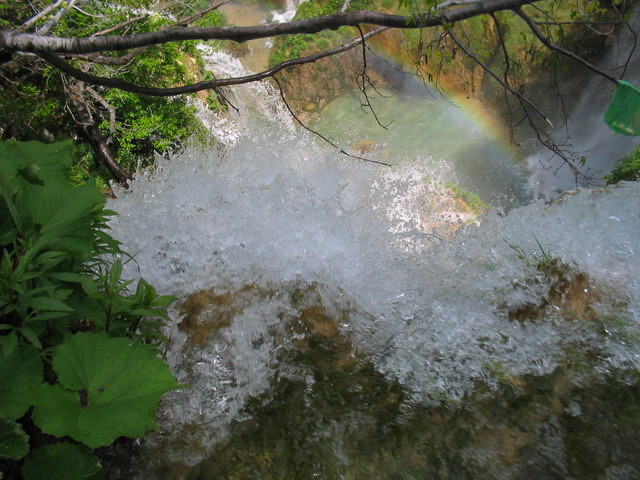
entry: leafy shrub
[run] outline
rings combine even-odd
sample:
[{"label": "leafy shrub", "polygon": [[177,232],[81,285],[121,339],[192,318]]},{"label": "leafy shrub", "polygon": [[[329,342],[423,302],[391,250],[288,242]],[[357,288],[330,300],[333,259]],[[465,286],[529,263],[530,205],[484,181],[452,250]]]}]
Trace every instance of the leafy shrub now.
[{"label": "leafy shrub", "polygon": [[293,20],[300,20],[313,18],[322,15],[322,9],[321,5],[317,2],[313,0],[309,0],[302,3],[298,6]]},{"label": "leafy shrub", "polygon": [[75,444],[46,442],[43,447],[41,435],[29,439],[23,425],[32,433],[34,423],[46,433],[60,437],[68,436],[93,448],[109,444],[119,436],[140,436],[154,426],[156,408],[161,395],[178,386],[156,349],[165,339],[158,330],[168,318],[164,310],[175,298],[158,295],[151,285],[140,278],[134,291],[131,287],[133,280],[122,280],[122,252],[118,242],[107,233],[107,218],[115,213],[105,210],[105,198],[94,185],[73,186],[66,180],[71,162],[71,141],[47,145],[36,142],[0,142],[0,362],[0,463],[16,469],[19,461],[23,461],[22,472],[25,479],[80,478],[104,478],[98,460],[88,448]]},{"label": "leafy shrub", "polygon": [[[152,165],[157,153],[164,154],[182,145],[193,136],[202,141],[208,140],[208,133],[186,98],[156,98],[144,97],[112,89],[102,89],[94,88],[115,111],[115,124],[111,126],[109,115],[102,103],[92,98],[87,99],[93,106],[94,117],[109,144],[117,162],[127,171]],[[71,138],[83,138],[82,132],[69,108],[69,99],[65,99],[65,83],[59,71],[47,66],[35,68],[16,69],[8,73],[6,79],[0,79],[0,122],[3,128],[2,138],[51,141]],[[180,43],[169,43],[148,48],[125,66],[114,67],[96,64],[91,66],[91,73],[106,76],[120,75],[122,79],[136,84],[166,87],[195,82],[204,71],[204,63],[195,41]],[[132,9],[144,8],[151,2],[143,1],[117,0],[111,2],[85,2],[82,11],[70,8],[52,32],[63,37],[85,37],[122,23],[137,14]],[[174,4],[176,11],[171,12],[169,4],[162,14],[151,14],[113,33],[146,33],[171,24],[168,14],[189,15],[197,9],[208,5],[207,1],[190,0]],[[95,177],[101,179],[99,187],[105,191],[112,176],[107,169],[99,165],[93,150],[83,143],[83,155],[77,156],[78,164],[72,171],[74,183],[80,183]],[[31,8],[17,7],[20,2],[10,8],[0,7],[0,22],[17,27],[34,14]],[[212,11],[194,23],[200,27],[220,26],[224,23],[221,11]],[[190,60],[195,58],[195,64],[190,64]],[[116,56],[127,53],[107,54]]]},{"label": "leafy shrub", "polygon": [[[373,0],[351,0],[347,9],[347,11],[372,10],[376,8],[377,2]],[[393,2],[381,3],[386,8],[390,8],[395,6],[397,2],[393,1]]]}]

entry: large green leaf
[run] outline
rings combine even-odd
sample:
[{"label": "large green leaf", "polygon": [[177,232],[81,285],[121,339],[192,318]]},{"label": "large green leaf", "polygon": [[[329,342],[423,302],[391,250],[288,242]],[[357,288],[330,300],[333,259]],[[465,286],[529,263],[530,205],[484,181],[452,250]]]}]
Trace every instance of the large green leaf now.
[{"label": "large green leaf", "polygon": [[156,349],[126,338],[111,338],[103,333],[79,333],[67,339],[53,353],[53,367],[58,377],[59,385],[43,385],[36,401],[33,418],[45,433],[61,436],[67,435],[94,448],[109,444],[120,436],[138,437],[154,427],[157,405],[162,395],[178,386],[167,365],[159,358]]},{"label": "large green leaf", "polygon": [[[65,171],[71,164],[71,149],[72,145],[70,141],[51,144],[32,142],[0,141],[0,187],[8,183],[20,186],[11,191],[6,188],[0,188],[5,201],[0,203],[0,225],[9,227],[8,218],[16,219],[11,209],[15,210],[20,219],[19,230],[37,229],[49,243],[49,248],[75,252],[84,255],[89,255],[93,249],[94,236],[91,229],[94,221],[93,211],[105,203],[104,197],[94,185],[72,186],[66,179]],[[0,237],[5,242],[9,241],[13,236]]]},{"label": "large green leaf", "polygon": [[22,161],[25,163],[15,166],[6,164],[0,167],[0,170],[13,171],[24,170],[30,164],[34,164],[38,165],[37,174],[42,179],[42,173],[49,176],[51,171],[58,172],[61,166],[64,168],[69,168],[72,160],[72,155],[73,141],[69,140],[51,144],[46,144],[41,142],[35,141],[22,142],[13,140],[0,141],[0,159],[3,160],[10,158]]},{"label": "large green leaf", "polygon": [[69,443],[64,442],[44,446],[34,450],[25,461],[21,471],[26,480],[103,480],[104,472],[97,457],[87,448]]},{"label": "large green leaf", "polygon": [[15,349],[6,357],[0,353],[0,415],[12,420],[20,418],[34,402],[34,393],[42,382],[43,368],[39,352],[31,344]]},{"label": "large green leaf", "polygon": [[16,460],[18,460],[26,455],[29,451],[29,446],[28,442],[29,438],[20,425],[14,421],[1,417],[0,418],[0,457],[10,458]]}]

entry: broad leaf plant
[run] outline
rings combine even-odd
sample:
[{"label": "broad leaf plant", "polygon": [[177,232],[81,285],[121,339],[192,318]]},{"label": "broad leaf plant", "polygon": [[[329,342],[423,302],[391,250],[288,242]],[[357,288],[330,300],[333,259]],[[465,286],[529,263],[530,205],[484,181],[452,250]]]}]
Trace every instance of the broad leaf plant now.
[{"label": "broad leaf plant", "polygon": [[176,299],[160,295],[142,278],[133,286],[134,280],[124,280],[122,259],[131,260],[108,233],[107,218],[115,213],[105,209],[105,199],[95,185],[72,186],[67,180],[72,158],[70,141],[47,145],[36,142],[0,142],[0,467],[10,475],[20,475],[27,480],[52,479],[104,479],[102,467],[92,449],[109,444],[121,436],[140,437],[155,426],[156,409],[162,395],[178,386],[158,349],[166,339],[159,330],[168,319],[165,308]]}]

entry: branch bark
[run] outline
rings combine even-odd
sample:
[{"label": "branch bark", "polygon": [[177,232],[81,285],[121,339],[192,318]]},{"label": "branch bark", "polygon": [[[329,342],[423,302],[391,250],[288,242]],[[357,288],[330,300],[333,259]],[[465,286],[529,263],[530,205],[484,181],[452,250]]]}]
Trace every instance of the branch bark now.
[{"label": "branch bark", "polygon": [[83,130],[88,141],[92,147],[101,163],[103,163],[119,182],[124,185],[132,177],[131,173],[125,171],[117,162],[113,156],[108,146],[104,137],[92,117],[86,100],[83,95],[86,88],[84,82],[75,82],[69,86],[69,95],[72,102],[77,113],[79,122]]},{"label": "branch bark", "polygon": [[281,70],[306,63],[311,63],[326,57],[338,54],[360,45],[365,40],[384,31],[387,27],[380,27],[359,38],[335,48],[320,53],[283,62],[272,68],[262,72],[246,76],[209,80],[179,87],[167,88],[147,87],[134,84],[115,78],[97,76],[81,70],[73,66],[57,55],[43,52],[39,52],[40,57],[63,72],[79,80],[92,84],[121,89],[129,92],[143,95],[163,97],[194,93],[202,90],[213,89],[225,86],[243,84],[257,81],[273,76]]},{"label": "branch bark", "polygon": [[56,2],[51,4],[30,18],[26,21],[20,26],[20,30],[24,30],[29,28],[29,27],[48,14],[52,11],[61,6],[66,0],[57,0]]},{"label": "branch bark", "polygon": [[284,35],[303,33],[317,33],[324,30],[334,30],[343,26],[356,26],[365,24],[402,29],[409,29],[438,26],[453,23],[476,16],[504,10],[515,10],[523,5],[535,3],[542,0],[487,0],[444,12],[424,12],[409,16],[395,15],[369,11],[348,12],[285,23],[246,27],[229,26],[210,28],[183,27],[141,34],[117,36],[106,36],[82,38],[45,37],[38,35],[9,30],[0,31],[0,48],[32,52],[65,53],[92,53],[106,51],[123,50],[170,42],[190,40],[230,40],[238,42]]},{"label": "branch bark", "polygon": [[105,140],[107,144],[112,143],[112,137],[115,132],[116,122],[116,109],[105,100],[100,94],[90,87],[86,87],[86,92],[88,93],[95,99],[108,111],[109,115],[109,137]]},{"label": "branch bark", "polygon": [[[113,66],[123,66],[131,62],[137,56],[143,52],[151,46],[139,47],[124,55],[115,57],[94,53],[79,57],[80,58],[95,63]],[[213,4],[206,8],[187,18],[180,19],[172,24],[166,26],[160,29],[165,30],[191,24],[195,21],[203,17],[208,13],[219,8],[231,0],[223,0]],[[104,35],[123,27],[145,17],[146,16],[139,16],[108,29],[93,34],[92,37]]]}]

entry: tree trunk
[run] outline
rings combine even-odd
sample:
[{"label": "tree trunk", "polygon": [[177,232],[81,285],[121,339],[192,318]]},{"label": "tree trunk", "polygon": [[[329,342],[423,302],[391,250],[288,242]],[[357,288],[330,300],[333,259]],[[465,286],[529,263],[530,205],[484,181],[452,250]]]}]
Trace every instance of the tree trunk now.
[{"label": "tree trunk", "polygon": [[85,86],[84,82],[73,82],[69,88],[70,97],[75,108],[81,126],[86,138],[102,164],[104,164],[117,180],[121,184],[126,184],[127,180],[132,178],[131,173],[127,172],[118,164],[108,146],[104,137],[100,131],[90,112],[87,102],[84,96]]}]

